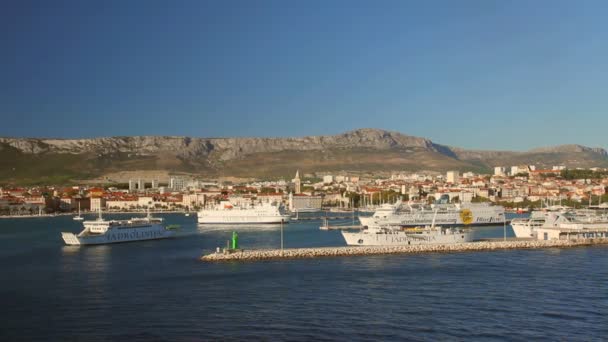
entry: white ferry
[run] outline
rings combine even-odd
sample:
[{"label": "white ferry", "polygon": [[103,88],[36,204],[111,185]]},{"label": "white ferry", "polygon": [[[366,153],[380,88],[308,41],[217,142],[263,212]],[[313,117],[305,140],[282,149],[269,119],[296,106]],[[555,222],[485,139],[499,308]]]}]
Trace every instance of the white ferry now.
[{"label": "white ferry", "polygon": [[513,218],[510,223],[516,237],[519,238],[536,238],[536,229],[543,226],[547,218],[548,212],[544,211],[533,211],[529,218]]},{"label": "white ferry", "polygon": [[473,241],[473,234],[470,229],[458,228],[454,227],[450,228],[439,227],[407,228],[381,227],[369,227],[357,232],[353,232],[341,231],[342,235],[348,245],[373,246],[394,246],[413,245],[436,244],[442,244],[463,243]]},{"label": "white ferry", "polygon": [[466,203],[458,204],[438,203],[429,205],[425,204],[413,204],[386,204],[380,207],[373,215],[368,217],[360,216],[359,219],[362,225],[367,227],[376,226],[392,226],[407,227],[426,226],[431,224],[436,212],[436,224],[444,226],[466,226],[503,224],[505,220],[505,212],[502,206],[493,205],[485,203]]},{"label": "white ferry", "polygon": [[581,232],[588,230],[597,230],[599,231],[608,230],[608,217],[583,210],[575,210],[573,211],[534,211],[529,218],[516,218],[511,221],[512,228],[516,237],[521,238],[539,238],[538,233],[539,229],[556,229],[569,230],[570,233]]},{"label": "white ferry", "polygon": [[79,234],[74,234],[70,232],[62,232],[62,238],[67,245],[93,245],[115,243],[167,238],[172,237],[177,232],[171,227],[164,227],[162,218],[154,218],[149,216],[141,218],[133,218],[126,220],[104,220],[99,211],[99,218],[96,220],[83,222],[84,228]]},{"label": "white ferry", "polygon": [[248,206],[240,206],[234,205],[228,201],[223,201],[211,209],[203,209],[198,212],[198,223],[205,224],[269,224],[288,223],[290,219],[290,215],[286,213],[281,205],[274,203],[265,203]]}]

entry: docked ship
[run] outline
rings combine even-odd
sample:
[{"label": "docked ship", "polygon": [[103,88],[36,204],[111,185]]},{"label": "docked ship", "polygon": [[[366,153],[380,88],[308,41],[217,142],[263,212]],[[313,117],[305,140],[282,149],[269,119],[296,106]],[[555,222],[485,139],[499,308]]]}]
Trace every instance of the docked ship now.
[{"label": "docked ship", "polygon": [[437,225],[446,226],[467,226],[484,225],[503,224],[505,220],[505,212],[503,207],[486,203],[461,203],[451,204],[447,203],[423,204],[398,204],[385,204],[377,209],[373,215],[368,217],[360,216],[359,219],[362,225],[367,227],[378,226],[414,227],[431,225],[434,217]]},{"label": "docked ship", "polygon": [[245,206],[234,205],[228,201],[223,201],[211,209],[202,209],[197,213],[198,219],[198,223],[203,224],[269,224],[288,223],[290,219],[290,215],[285,212],[282,205],[274,203],[264,203],[255,205]]},{"label": "docked ship", "polygon": [[532,212],[529,218],[516,218],[511,221],[511,226],[517,238],[539,238],[538,234],[539,230],[544,230],[548,229],[555,230],[562,230],[569,233],[582,233],[587,231],[608,232],[608,217],[587,211],[578,210],[572,211],[536,211]]},{"label": "docked ship", "polygon": [[510,223],[513,230],[514,234],[517,238],[536,238],[536,229],[543,226],[548,216],[548,212],[542,211],[533,211],[529,218],[513,218]]},{"label": "docked ship", "polygon": [[437,244],[448,244],[469,242],[473,241],[473,232],[469,229],[457,227],[424,227],[410,228],[376,227],[365,228],[357,232],[341,231],[342,235],[348,245],[373,246],[393,246],[414,245]]},{"label": "docked ship", "polygon": [[170,226],[165,228],[162,218],[155,218],[150,216],[144,217],[133,218],[126,220],[107,220],[103,219],[100,211],[98,219],[89,221],[83,221],[84,228],[78,235],[70,232],[62,232],[62,238],[67,245],[92,245],[116,243],[168,238],[173,236],[177,232]]}]

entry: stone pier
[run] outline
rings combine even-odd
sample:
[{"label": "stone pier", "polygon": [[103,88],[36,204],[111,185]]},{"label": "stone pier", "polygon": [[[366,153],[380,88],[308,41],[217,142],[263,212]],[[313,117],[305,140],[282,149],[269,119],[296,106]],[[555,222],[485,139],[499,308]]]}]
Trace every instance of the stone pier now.
[{"label": "stone pier", "polygon": [[214,253],[201,256],[202,261],[211,262],[234,261],[251,261],[281,259],[290,259],[345,256],[380,255],[397,254],[467,252],[519,249],[562,248],[608,244],[608,239],[581,239],[579,240],[558,240],[542,241],[534,240],[516,241],[512,240],[506,241],[488,241],[453,244],[434,244],[411,246],[356,246],[338,247],[304,248],[276,249],[244,250],[232,251],[228,253]]}]

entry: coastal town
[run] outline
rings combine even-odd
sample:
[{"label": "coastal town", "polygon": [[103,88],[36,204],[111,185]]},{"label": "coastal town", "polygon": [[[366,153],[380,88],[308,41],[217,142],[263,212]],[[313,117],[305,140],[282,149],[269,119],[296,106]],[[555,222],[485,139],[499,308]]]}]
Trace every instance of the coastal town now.
[{"label": "coastal town", "polygon": [[340,210],[357,210],[372,209],[383,203],[393,203],[397,201],[430,201],[447,197],[450,202],[491,202],[500,204],[509,210],[523,212],[544,206],[559,205],[574,207],[586,206],[608,208],[608,173],[606,169],[597,168],[585,169],[569,169],[563,166],[555,166],[550,169],[537,169],[533,164],[507,167],[495,167],[493,174],[478,174],[470,172],[449,171],[445,173],[431,172],[394,172],[384,175],[356,175],[346,172],[329,173],[325,172],[301,173],[297,170],[293,179],[240,182],[214,180],[204,181],[192,176],[175,176],[165,180],[138,178],[129,180],[127,184],[115,184],[104,186],[79,185],[63,186],[35,186],[29,187],[5,186],[0,188],[0,215],[5,217],[47,215],[81,212],[113,211],[117,212],[150,210],[157,211],[195,211],[226,200],[239,205],[255,203],[284,203],[292,213],[325,209]]}]

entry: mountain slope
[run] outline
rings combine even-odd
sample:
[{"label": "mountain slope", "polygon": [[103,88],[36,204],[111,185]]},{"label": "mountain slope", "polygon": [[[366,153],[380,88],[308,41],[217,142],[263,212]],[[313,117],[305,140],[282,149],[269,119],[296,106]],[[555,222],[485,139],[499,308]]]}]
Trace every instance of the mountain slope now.
[{"label": "mountain slope", "polygon": [[39,181],[50,182],[64,182],[70,179],[82,179],[98,177],[113,171],[160,170],[200,174],[207,177],[225,176],[254,177],[290,176],[297,168],[305,172],[320,171],[358,171],[425,170],[444,171],[452,169],[460,170],[487,171],[498,165],[506,166],[524,164],[535,164],[541,167],[562,164],[573,167],[608,166],[608,157],[606,151],[577,145],[568,145],[533,150],[529,152],[485,151],[468,150],[437,144],[426,138],[409,136],[396,132],[374,129],[360,129],[333,136],[313,136],[290,138],[205,138],[149,136],[73,139],[0,138],[0,181],[26,183]]}]

